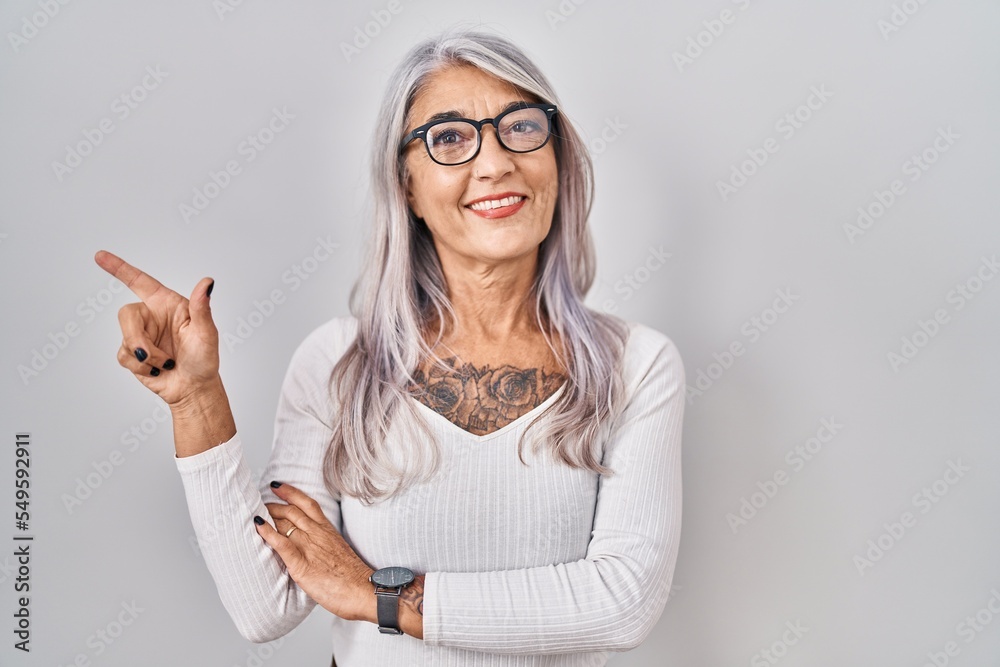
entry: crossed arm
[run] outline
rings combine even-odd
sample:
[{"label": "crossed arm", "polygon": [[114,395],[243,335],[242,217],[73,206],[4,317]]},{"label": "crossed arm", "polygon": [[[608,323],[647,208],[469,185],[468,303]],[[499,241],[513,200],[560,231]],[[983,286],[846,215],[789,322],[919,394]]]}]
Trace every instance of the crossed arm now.
[{"label": "crossed arm", "polygon": [[[605,462],[619,473],[601,480],[592,539],[585,559],[543,567],[491,572],[432,572],[420,574],[401,596],[399,626],[407,634],[433,644],[498,653],[552,653],[593,650],[629,650],[642,641],[654,626],[665,604],[676,560],[680,526],[680,431],[683,408],[684,373],[675,349],[667,342],[637,374],[630,387],[635,397],[606,448]],[[202,549],[224,604],[242,634],[253,642],[269,641],[292,630],[319,603],[330,609],[322,589],[284,562],[285,518],[277,503],[305,512],[306,500],[290,501],[294,489],[315,505],[339,537],[341,526],[340,504],[330,496],[322,482],[322,452],[330,432],[322,415],[329,414],[322,383],[303,369],[329,367],[328,354],[307,339],[297,351],[282,388],[272,454],[259,489],[243,458],[238,435],[199,456],[178,457],[194,526],[212,526],[224,514],[217,538]],[[341,596],[345,618],[377,622],[375,594],[367,577],[373,570],[366,564],[352,575],[357,596]],[[270,479],[286,480],[285,491],[269,487]],[[197,431],[185,423],[178,432],[175,414],[175,434]],[[251,519],[260,515],[267,525],[255,527]],[[265,498],[279,501],[265,506]]]}]

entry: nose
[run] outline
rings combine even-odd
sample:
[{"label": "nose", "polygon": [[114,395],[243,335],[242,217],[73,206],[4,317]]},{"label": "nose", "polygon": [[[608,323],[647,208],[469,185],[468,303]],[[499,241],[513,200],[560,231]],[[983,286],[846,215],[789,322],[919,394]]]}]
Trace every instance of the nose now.
[{"label": "nose", "polygon": [[513,154],[502,146],[496,133],[496,128],[491,125],[487,125],[482,128],[481,135],[481,144],[479,152],[472,162],[474,177],[481,179],[491,179],[495,180],[514,170]]}]

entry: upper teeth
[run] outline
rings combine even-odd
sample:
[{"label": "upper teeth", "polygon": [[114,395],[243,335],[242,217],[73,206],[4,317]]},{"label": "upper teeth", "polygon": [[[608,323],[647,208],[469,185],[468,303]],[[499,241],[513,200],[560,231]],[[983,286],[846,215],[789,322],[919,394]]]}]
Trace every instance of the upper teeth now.
[{"label": "upper teeth", "polygon": [[525,198],[521,196],[513,196],[495,200],[482,201],[471,204],[470,207],[476,210],[488,210],[505,206],[509,206],[518,203]]}]

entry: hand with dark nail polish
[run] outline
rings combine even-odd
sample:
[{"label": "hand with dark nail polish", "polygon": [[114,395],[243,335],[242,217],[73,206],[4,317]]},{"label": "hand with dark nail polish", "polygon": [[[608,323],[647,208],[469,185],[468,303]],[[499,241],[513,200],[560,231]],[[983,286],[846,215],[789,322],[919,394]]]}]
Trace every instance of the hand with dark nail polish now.
[{"label": "hand with dark nail polish", "polygon": [[[228,398],[224,393],[219,372],[219,341],[221,335],[212,317],[210,301],[206,296],[214,282],[214,278],[204,277],[194,285],[189,298],[169,288],[154,278],[110,252],[99,249],[93,257],[98,266],[126,286],[141,301],[124,305],[117,314],[122,334],[116,355],[118,363],[134,374],[138,380],[162,399],[173,412],[180,410],[191,419],[191,437],[174,438],[178,454],[192,455],[204,450],[206,442],[217,437],[223,442],[231,438],[235,427]],[[195,406],[207,408],[212,415],[188,414]],[[203,427],[212,432],[211,439],[206,434],[196,437],[192,432]]]},{"label": "hand with dark nail polish", "polygon": [[273,488],[279,488],[282,484],[282,482],[276,481],[272,481],[269,485]]},{"label": "hand with dark nail polish", "polygon": [[259,525],[263,525],[266,521],[259,516],[255,515],[253,519],[254,523],[259,526]]}]

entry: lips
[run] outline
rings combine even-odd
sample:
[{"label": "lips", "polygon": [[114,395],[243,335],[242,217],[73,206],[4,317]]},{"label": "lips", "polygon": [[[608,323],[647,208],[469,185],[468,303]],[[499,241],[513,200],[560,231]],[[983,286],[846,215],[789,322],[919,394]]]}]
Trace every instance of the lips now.
[{"label": "lips", "polygon": [[508,196],[495,197],[482,199],[465,206],[473,213],[482,218],[492,219],[503,218],[514,215],[522,208],[527,200],[527,197],[523,195],[510,195]]},{"label": "lips", "polygon": [[528,198],[523,193],[510,191],[488,195],[467,203],[465,207],[480,217],[492,219],[506,217],[514,214],[520,210]]},{"label": "lips", "polygon": [[467,206],[476,211],[488,211],[494,209],[511,206],[524,200],[526,197],[519,195],[513,195],[504,197],[479,200]]}]

